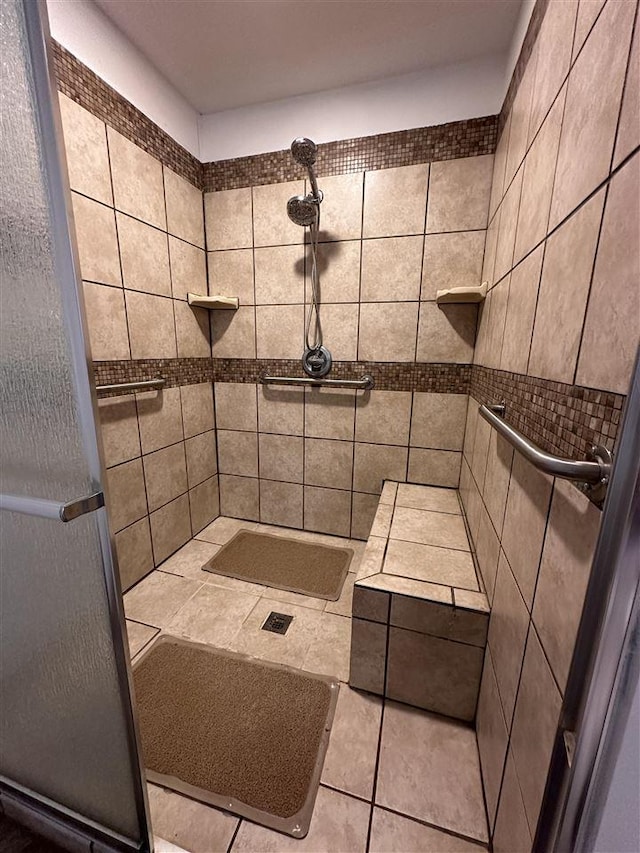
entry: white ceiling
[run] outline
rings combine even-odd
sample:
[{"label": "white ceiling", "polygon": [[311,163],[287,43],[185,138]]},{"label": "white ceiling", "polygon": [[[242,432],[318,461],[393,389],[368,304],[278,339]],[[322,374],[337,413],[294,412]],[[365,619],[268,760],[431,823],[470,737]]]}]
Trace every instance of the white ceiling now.
[{"label": "white ceiling", "polygon": [[523,0],[95,0],[96,4],[199,113],[206,114],[414,72],[436,66],[507,54]]}]

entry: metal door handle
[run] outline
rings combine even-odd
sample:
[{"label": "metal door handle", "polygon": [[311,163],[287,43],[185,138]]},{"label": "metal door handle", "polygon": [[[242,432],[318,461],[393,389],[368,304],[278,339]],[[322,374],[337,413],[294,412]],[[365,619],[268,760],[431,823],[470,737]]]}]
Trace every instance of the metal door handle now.
[{"label": "metal door handle", "polygon": [[104,493],[100,491],[93,494],[64,503],[44,499],[18,496],[6,494],[0,494],[0,509],[34,516],[68,522],[82,515],[95,511],[105,505]]}]

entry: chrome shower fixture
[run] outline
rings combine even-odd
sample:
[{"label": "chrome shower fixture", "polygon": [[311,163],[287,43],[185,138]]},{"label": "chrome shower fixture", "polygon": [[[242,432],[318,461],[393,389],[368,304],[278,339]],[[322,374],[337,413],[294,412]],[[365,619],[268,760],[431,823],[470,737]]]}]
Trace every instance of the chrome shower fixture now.
[{"label": "chrome shower fixture", "polygon": [[323,198],[322,191],[318,189],[315,173],[313,167],[315,163],[317,154],[317,146],[311,139],[300,137],[294,140],[291,145],[291,153],[295,161],[307,168],[311,188],[311,192],[305,196],[300,195],[292,197],[287,204],[287,212],[290,218],[294,223],[303,227],[310,227],[319,221],[320,212],[319,206]]}]

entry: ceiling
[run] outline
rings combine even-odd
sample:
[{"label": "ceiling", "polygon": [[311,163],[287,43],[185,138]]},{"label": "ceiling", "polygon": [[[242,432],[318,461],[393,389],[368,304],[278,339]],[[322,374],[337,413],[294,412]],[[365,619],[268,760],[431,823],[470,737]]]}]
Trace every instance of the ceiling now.
[{"label": "ceiling", "polygon": [[507,54],[523,0],[134,0],[95,0],[96,4],[198,112],[205,114],[415,72],[436,66]]}]

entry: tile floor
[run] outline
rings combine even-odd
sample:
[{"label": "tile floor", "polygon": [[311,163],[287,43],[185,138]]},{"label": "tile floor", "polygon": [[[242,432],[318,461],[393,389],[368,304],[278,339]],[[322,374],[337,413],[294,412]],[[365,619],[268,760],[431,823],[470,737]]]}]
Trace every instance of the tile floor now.
[{"label": "tile floor", "polygon": [[[161,851],[175,845],[193,853],[266,853],[270,851],[308,851],[312,853],[413,853],[477,853],[486,849],[487,829],[475,732],[461,723],[348,688],[352,588],[365,543],[220,517],[124,596],[131,655],[134,659],[160,631],[339,678],[343,682],[310,830],[305,840],[291,838],[150,784],[149,793],[154,834],[166,840],[156,848]],[[341,598],[335,603],[202,572],[201,565],[242,527],[350,547],[356,551]],[[291,627],[284,637],[260,630],[271,609],[295,616]]]}]

